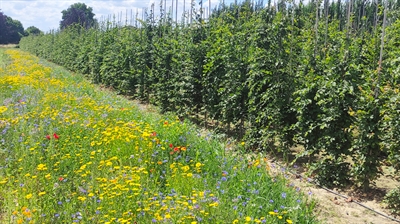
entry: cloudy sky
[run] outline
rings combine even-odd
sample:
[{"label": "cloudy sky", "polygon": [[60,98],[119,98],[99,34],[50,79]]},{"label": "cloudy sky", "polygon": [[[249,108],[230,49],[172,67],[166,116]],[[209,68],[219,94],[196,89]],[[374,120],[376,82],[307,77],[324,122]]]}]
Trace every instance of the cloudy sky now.
[{"label": "cloudy sky", "polygon": [[[129,24],[130,20],[131,10],[134,18],[137,10],[140,18],[142,13],[143,8],[150,8],[151,4],[155,2],[155,11],[158,12],[159,8],[160,0],[65,0],[61,1],[57,0],[0,0],[0,10],[6,15],[12,18],[20,21],[25,29],[30,26],[34,26],[45,32],[58,28],[62,16],[61,11],[68,8],[71,5],[78,2],[84,3],[88,6],[93,8],[93,12],[98,20],[114,15],[118,18],[118,15],[122,15],[122,19],[125,23],[127,13],[128,21]],[[208,7],[210,1],[213,9],[222,0],[203,0],[203,5]],[[182,13],[184,0],[178,0],[178,18]],[[166,0],[167,8],[171,8],[172,0]],[[225,5],[235,1],[233,0],[225,0]],[[188,9],[189,1],[191,0],[185,0],[186,4],[186,10]],[[199,0],[194,0],[197,4]],[[174,0],[175,5],[176,0]]]}]

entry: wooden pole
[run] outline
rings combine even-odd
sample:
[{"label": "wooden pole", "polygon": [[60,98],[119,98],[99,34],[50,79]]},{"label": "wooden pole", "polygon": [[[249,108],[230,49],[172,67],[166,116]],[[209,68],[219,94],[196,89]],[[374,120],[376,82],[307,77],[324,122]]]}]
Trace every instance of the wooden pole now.
[{"label": "wooden pole", "polygon": [[385,0],[384,5],[384,13],[382,29],[381,42],[380,53],[378,65],[378,71],[377,84],[375,87],[375,98],[378,98],[379,94],[379,87],[381,75],[382,65],[383,56],[384,42],[385,35],[386,21],[387,4],[387,0]]},{"label": "wooden pole", "polygon": [[136,8],[136,12],[135,25],[137,29],[138,27],[138,22],[137,24],[138,20],[138,8]]},{"label": "wooden pole", "polygon": [[349,0],[348,6],[347,19],[347,32],[346,36],[347,34],[347,40],[349,37],[351,25],[350,17],[351,11],[352,0]]},{"label": "wooden pole", "polygon": [[192,10],[193,4],[193,0],[191,0],[190,9],[190,15],[189,22],[191,25],[192,21],[192,14],[193,8]]},{"label": "wooden pole", "polygon": [[211,0],[208,0],[209,5],[208,12],[208,18],[210,18],[211,12]]},{"label": "wooden pole", "polygon": [[315,14],[316,13],[315,30],[315,41],[314,54],[314,58],[315,58],[317,54],[318,36],[318,31],[319,15],[319,5],[318,0],[316,0],[315,3],[316,10]]},{"label": "wooden pole", "polygon": [[326,25],[325,30],[325,48],[327,47],[327,43],[328,31],[328,16],[329,4],[329,0],[324,0],[325,2],[325,7],[324,5],[325,11],[325,27]]},{"label": "wooden pole", "polygon": [[164,18],[165,22],[167,18],[166,7],[166,0],[164,0]]}]

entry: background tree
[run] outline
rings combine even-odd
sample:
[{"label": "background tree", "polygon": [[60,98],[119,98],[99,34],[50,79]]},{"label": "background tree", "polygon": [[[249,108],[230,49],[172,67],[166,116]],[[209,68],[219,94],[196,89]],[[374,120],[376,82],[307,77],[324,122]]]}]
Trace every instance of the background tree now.
[{"label": "background tree", "polygon": [[2,12],[0,12],[0,30],[2,31],[0,34],[0,44],[17,43],[19,42],[24,33],[24,29],[20,21],[12,19],[12,18],[7,16]]},{"label": "background tree", "polygon": [[[5,31],[6,29],[6,17],[3,13],[3,12],[0,11],[0,29],[1,31]],[[0,43],[5,43],[5,41],[6,35],[5,37],[6,32],[0,32]]]},{"label": "background tree", "polygon": [[31,35],[38,35],[44,32],[41,31],[41,30],[34,26],[31,26],[29,27],[25,30],[25,34],[26,36]]},{"label": "background tree", "polygon": [[11,17],[7,17],[6,21],[8,29],[8,36],[9,34],[8,41],[10,43],[18,43],[23,35],[24,33],[24,29],[22,24],[20,21],[12,19]]},{"label": "background tree", "polygon": [[60,28],[63,29],[73,24],[79,24],[84,27],[87,28],[91,27],[97,22],[94,18],[95,14],[91,11],[94,10],[90,7],[87,7],[86,4],[82,3],[74,3],[74,4],[70,6],[67,10],[63,10],[62,13],[62,19],[60,22]]}]

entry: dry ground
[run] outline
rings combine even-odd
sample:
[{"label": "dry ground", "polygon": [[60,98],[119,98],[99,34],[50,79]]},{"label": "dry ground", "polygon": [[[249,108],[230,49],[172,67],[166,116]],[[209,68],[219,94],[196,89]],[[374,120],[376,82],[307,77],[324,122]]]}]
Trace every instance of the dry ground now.
[{"label": "dry ground", "polygon": [[11,44],[3,45],[5,44],[0,44],[0,48],[14,48],[18,45],[16,44]]},{"label": "dry ground", "polygon": [[[400,185],[400,182],[395,179],[390,174],[387,168],[384,168],[385,174],[377,180],[375,186],[367,193],[359,193],[355,190],[349,189],[345,190],[335,189],[329,189],[327,190],[317,186],[307,180],[307,178],[303,178],[304,173],[300,172],[300,168],[296,171],[294,168],[292,171],[301,175],[289,175],[291,182],[300,187],[307,194],[312,191],[311,197],[317,200],[316,212],[319,220],[325,224],[380,224],[399,224],[400,221],[394,221],[364,207],[354,202],[355,201],[360,203],[365,206],[390,217],[400,219],[400,217],[393,217],[382,202],[383,197],[387,191]],[[271,172],[279,173],[282,168],[276,166],[275,171]],[[275,163],[272,160],[271,164]],[[345,196],[345,198],[340,196]],[[335,193],[340,195],[333,194]]]}]

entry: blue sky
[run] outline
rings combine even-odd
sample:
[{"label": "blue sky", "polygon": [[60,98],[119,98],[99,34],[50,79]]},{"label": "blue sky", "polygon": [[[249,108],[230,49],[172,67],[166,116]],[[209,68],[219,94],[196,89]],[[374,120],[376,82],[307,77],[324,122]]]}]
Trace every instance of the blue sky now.
[{"label": "blue sky", "polygon": [[[142,9],[147,7],[150,8],[151,4],[155,2],[155,11],[158,12],[159,8],[160,0],[71,0],[65,0],[61,1],[55,0],[0,0],[0,10],[6,15],[21,22],[25,29],[30,26],[35,26],[46,33],[52,29],[57,29],[62,16],[61,11],[68,8],[71,5],[77,2],[85,3],[88,6],[92,7],[97,19],[107,18],[109,16],[115,15],[116,17],[122,13],[122,19],[125,23],[125,15],[128,11],[128,23],[130,19],[131,10],[135,16],[136,10],[141,18]],[[203,5],[208,7],[209,1],[211,1],[211,8],[214,8],[221,0],[203,0]],[[182,16],[184,0],[178,0],[178,17]],[[172,0],[166,0],[167,8],[171,8]],[[233,0],[225,0],[225,5],[235,1]],[[191,0],[185,0],[186,4],[186,10],[188,9],[189,1]],[[197,4],[199,0],[194,0]]]}]

